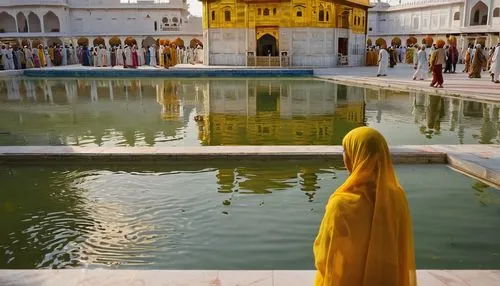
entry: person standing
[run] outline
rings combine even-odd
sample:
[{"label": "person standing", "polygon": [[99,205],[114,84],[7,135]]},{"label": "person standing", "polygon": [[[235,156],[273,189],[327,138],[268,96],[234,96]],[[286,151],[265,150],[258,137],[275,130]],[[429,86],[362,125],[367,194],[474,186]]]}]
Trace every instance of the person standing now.
[{"label": "person standing", "polygon": [[62,66],[66,66],[68,64],[68,60],[67,51],[65,44],[62,44],[61,47],[61,64]]},{"label": "person standing", "polygon": [[111,47],[110,50],[111,65],[112,67],[116,66],[117,61],[115,60],[117,59],[116,54],[116,47]]},{"label": "person standing", "polygon": [[121,46],[119,46],[117,47],[116,52],[116,65],[119,66],[124,66],[124,51]]},{"label": "person standing", "polygon": [[38,50],[37,48],[33,48],[32,51],[33,63],[35,68],[39,68],[41,67],[40,62],[40,60]]},{"label": "person standing", "polygon": [[26,68],[29,69],[34,67],[33,58],[32,52],[30,48],[27,47],[29,46],[24,46],[24,52],[26,60]]},{"label": "person standing", "polygon": [[483,52],[482,48],[480,44],[477,44],[475,50],[474,57],[473,55],[472,65],[469,74],[469,78],[481,78],[481,73],[483,68],[486,64],[486,60],[487,61],[483,53]]},{"label": "person standing", "polygon": [[164,67],[164,45],[160,45],[159,49],[158,50],[158,54],[159,66]]},{"label": "person standing", "polygon": [[40,60],[40,64],[42,68],[43,67],[47,66],[46,60],[45,58],[44,49],[42,44],[41,43],[38,47],[38,56]]},{"label": "person standing", "polygon": [[417,60],[416,65],[417,63],[417,69],[413,76],[413,80],[417,79],[422,80],[426,79],[428,71],[428,67],[427,56],[425,50],[425,46],[422,46],[420,50],[417,53]]},{"label": "person standing", "polygon": [[102,44],[99,46],[98,55],[98,66],[101,67],[105,67],[108,65],[107,52],[104,46]]},{"label": "person standing", "polygon": [[443,71],[443,64],[445,64],[445,52],[443,49],[444,45],[444,41],[442,40],[438,40],[436,47],[436,48],[432,53],[431,58],[429,63],[432,69],[432,72],[433,78],[431,83],[430,86],[433,87],[443,88],[443,82],[444,82],[442,73]]},{"label": "person standing", "polygon": [[498,43],[495,49],[493,54],[492,59],[490,70],[492,81],[496,83],[500,83],[500,43]]},{"label": "person standing", "polygon": [[133,45],[132,50],[131,48],[132,63],[132,67],[136,69],[139,64],[139,60],[138,53],[136,46],[137,45]]},{"label": "person standing", "polygon": [[150,66],[157,66],[156,53],[156,46],[154,45],[149,48],[150,58]]},{"label": "person standing", "polygon": [[329,198],[313,247],[314,262],[316,270],[314,286],[417,286],[414,244],[411,216],[408,201],[404,190],[397,178],[386,141],[378,131],[369,127],[360,127],[352,130],[344,138],[342,142],[345,166],[350,174],[339,188]]},{"label": "person standing", "polygon": [[455,45],[451,45],[449,49],[449,51],[451,59],[451,73],[456,73],[456,66],[458,62],[459,55],[458,50]]},{"label": "person standing", "polygon": [[92,62],[94,67],[98,67],[99,65],[98,48],[96,47],[93,48],[92,57]]},{"label": "person standing", "polygon": [[49,47],[45,47],[44,50],[44,56],[46,60],[46,66],[48,67],[52,67],[52,63],[49,55],[48,48]]},{"label": "person standing", "polygon": [[469,45],[465,52],[464,59],[464,70],[461,72],[465,72],[468,73],[470,69],[472,57],[472,47],[473,46]]},{"label": "person standing", "polygon": [[445,54],[445,66],[444,73],[451,72],[451,58],[449,46],[445,46],[444,48]]},{"label": "person standing", "polygon": [[14,57],[13,48],[9,45],[7,48],[7,53],[8,65],[8,69],[10,70],[14,70],[15,68],[14,61]]},{"label": "person standing", "polygon": [[125,68],[132,67],[133,65],[132,57],[132,53],[131,49],[127,44],[124,49],[124,59],[125,57],[124,66]]},{"label": "person standing", "polygon": [[387,69],[389,62],[389,54],[384,46],[380,49],[378,57],[378,70],[377,77],[384,76],[388,75],[387,74]]}]

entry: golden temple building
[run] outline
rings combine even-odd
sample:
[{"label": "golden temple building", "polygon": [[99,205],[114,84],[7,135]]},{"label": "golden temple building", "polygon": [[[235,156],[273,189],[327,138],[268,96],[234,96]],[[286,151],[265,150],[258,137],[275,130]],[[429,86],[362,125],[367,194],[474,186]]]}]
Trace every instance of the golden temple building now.
[{"label": "golden temple building", "polygon": [[368,0],[291,0],[284,1],[267,0],[203,0],[203,15],[204,63],[210,65],[281,65],[327,67],[334,66],[341,63],[351,65],[364,65],[364,55],[367,26],[367,10],[370,6]]}]

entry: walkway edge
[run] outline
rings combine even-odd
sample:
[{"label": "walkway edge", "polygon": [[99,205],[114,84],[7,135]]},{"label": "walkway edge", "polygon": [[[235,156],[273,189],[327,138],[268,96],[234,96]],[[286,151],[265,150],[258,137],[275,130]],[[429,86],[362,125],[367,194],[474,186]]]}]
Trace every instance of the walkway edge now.
[{"label": "walkway edge", "polygon": [[474,100],[485,101],[496,103],[500,103],[500,97],[488,96],[478,92],[477,93],[468,91],[466,92],[462,92],[458,90],[444,88],[440,89],[428,87],[421,87],[411,86],[404,83],[390,82],[392,83],[367,81],[365,78],[361,77],[357,79],[346,78],[342,76],[315,75],[316,78],[340,84],[351,85],[359,87],[374,88],[373,87],[390,89],[408,92],[423,92],[427,94],[451,97]]},{"label": "walkway edge", "polygon": [[[58,286],[63,285],[67,286],[86,285],[90,286],[105,285],[140,285],[149,286],[172,285],[222,285],[227,286],[248,285],[271,286],[307,286],[314,285],[315,271],[311,270],[283,270],[275,271],[271,270],[257,271],[238,270],[230,271],[206,270],[135,270],[70,269],[66,270],[0,270],[0,281],[2,285],[17,286]],[[446,285],[461,286],[475,286],[500,285],[500,270],[417,270],[418,286],[442,286]]]}]

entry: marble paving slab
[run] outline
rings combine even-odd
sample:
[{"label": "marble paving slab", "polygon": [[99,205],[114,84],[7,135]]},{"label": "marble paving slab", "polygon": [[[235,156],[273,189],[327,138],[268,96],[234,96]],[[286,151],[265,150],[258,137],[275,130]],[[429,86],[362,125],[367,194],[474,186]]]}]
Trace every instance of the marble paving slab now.
[{"label": "marble paving slab", "polygon": [[[0,270],[0,285],[5,286],[110,286],[116,285],[135,286],[301,286],[314,285],[315,271],[290,271],[286,270],[276,271],[242,271],[167,270],[89,270],[81,269],[79,270]],[[418,286],[493,286],[500,285],[500,270],[417,270]]]}]

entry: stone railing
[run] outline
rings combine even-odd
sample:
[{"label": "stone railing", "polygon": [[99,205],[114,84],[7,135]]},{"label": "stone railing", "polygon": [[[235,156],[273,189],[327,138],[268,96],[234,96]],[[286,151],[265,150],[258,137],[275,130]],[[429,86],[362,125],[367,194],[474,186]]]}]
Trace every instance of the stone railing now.
[{"label": "stone railing", "polygon": [[290,65],[290,57],[288,56],[259,56],[247,55],[247,66],[258,66],[262,67],[267,66],[280,67],[286,67]]}]

